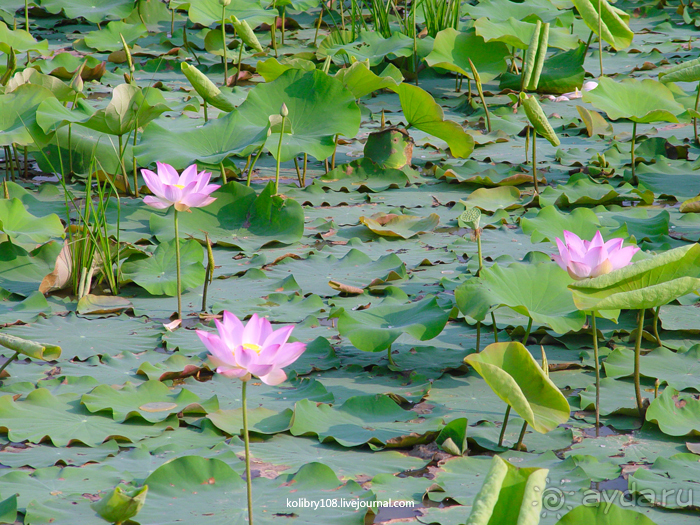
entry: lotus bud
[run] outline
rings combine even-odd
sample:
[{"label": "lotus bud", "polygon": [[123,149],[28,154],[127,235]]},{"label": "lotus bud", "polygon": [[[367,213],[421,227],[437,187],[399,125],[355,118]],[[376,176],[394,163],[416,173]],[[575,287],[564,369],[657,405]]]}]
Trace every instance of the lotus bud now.
[{"label": "lotus bud", "polygon": [[288,109],[285,103],[283,103],[280,111],[280,115],[283,117],[287,117],[289,113]]},{"label": "lotus bud", "polygon": [[232,0],[219,0],[220,5],[223,5],[221,6],[226,7],[230,5],[231,1]]}]

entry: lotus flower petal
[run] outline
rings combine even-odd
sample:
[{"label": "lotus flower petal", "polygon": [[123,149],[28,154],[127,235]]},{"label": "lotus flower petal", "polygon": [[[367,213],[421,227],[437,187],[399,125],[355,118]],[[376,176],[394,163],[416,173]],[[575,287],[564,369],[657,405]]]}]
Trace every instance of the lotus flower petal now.
[{"label": "lotus flower petal", "polygon": [[606,274],[629,264],[633,256],[640,248],[634,246],[623,247],[624,238],[615,238],[605,242],[599,230],[591,241],[583,240],[572,232],[564,231],[564,242],[557,237],[556,242],[559,253],[558,255],[552,255],[553,260],[575,280],[579,280]]},{"label": "lotus flower petal", "polygon": [[216,199],[209,195],[221,186],[209,184],[211,174],[207,172],[198,173],[196,165],[192,165],[185,169],[181,175],[170,165],[163,163],[157,162],[157,173],[143,168],[142,173],[147,186],[153,195],[145,197],[144,201],[147,205],[157,208],[162,209],[174,206],[177,211],[186,211],[190,208],[207,206]]}]

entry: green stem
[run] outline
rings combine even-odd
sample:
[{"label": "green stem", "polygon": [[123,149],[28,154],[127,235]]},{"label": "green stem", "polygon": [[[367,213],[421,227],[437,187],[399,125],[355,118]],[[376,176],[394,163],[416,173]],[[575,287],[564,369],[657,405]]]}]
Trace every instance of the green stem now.
[{"label": "green stem", "polygon": [[640,352],[642,335],[643,331],[644,317],[645,310],[639,310],[639,317],[635,345],[634,368],[634,379],[635,393],[639,415],[643,418],[644,416],[644,410],[640,382]]},{"label": "green stem", "polygon": [[25,15],[25,29],[29,34],[30,32],[29,20],[28,7],[28,0],[25,0],[25,11],[24,9]]},{"label": "green stem", "polygon": [[396,364],[392,356],[392,350],[390,345],[387,350],[387,354],[388,360],[390,365],[395,366],[396,366]]},{"label": "green stem", "polygon": [[601,73],[600,76],[603,77],[604,75],[603,69],[602,48],[602,10],[601,12],[602,4],[602,0],[598,0],[598,29],[599,51],[599,64]]},{"label": "green stem", "polygon": [[317,25],[316,26],[315,35],[314,39],[313,46],[316,47],[318,35],[322,21],[323,15],[323,2],[321,2],[321,9]]},{"label": "green stem", "polygon": [[222,6],[222,14],[221,27],[223,47],[224,74],[224,80],[223,85],[227,87],[228,72],[227,49],[226,41],[225,20],[225,16],[226,6]]},{"label": "green stem", "polygon": [[521,448],[523,443],[523,442],[526,430],[528,424],[526,420],[523,424],[518,440],[513,450],[520,451]]},{"label": "green stem", "polygon": [[13,360],[17,359],[18,356],[20,352],[18,351],[16,351],[14,355],[7,360],[0,368],[0,374],[2,373]]},{"label": "green stem", "polygon": [[417,87],[419,83],[418,76],[418,66],[417,43],[417,28],[415,19],[416,5],[415,1],[412,5],[412,14],[413,36],[413,56],[415,79],[415,83]]},{"label": "green stem", "polygon": [[245,452],[246,474],[247,497],[248,511],[248,525],[253,525],[252,485],[252,475],[250,467],[250,451],[248,427],[247,406],[246,389],[247,385],[247,381],[243,381],[242,388],[242,407],[243,429]]},{"label": "green stem", "polygon": [[494,312],[492,310],[491,315],[493,326],[494,340],[497,344],[498,340],[497,325]]},{"label": "green stem", "polygon": [[178,318],[182,320],[181,295],[181,275],[180,252],[179,234],[178,219],[178,213],[177,209],[174,209],[174,226],[175,236],[176,258],[176,274],[177,288]]},{"label": "green stem", "polygon": [[533,151],[532,167],[535,193],[537,196],[539,193],[538,182],[537,169],[536,146],[537,133],[533,127],[532,147]]},{"label": "green stem", "polygon": [[632,183],[636,185],[635,166],[635,151],[636,131],[637,123],[633,121],[633,126],[631,146],[631,161],[632,165],[631,169],[632,177]]},{"label": "green stem", "polygon": [[284,46],[285,42],[284,43],[285,35],[285,34],[286,12],[286,6],[282,8],[281,27],[281,45]]},{"label": "green stem", "polygon": [[222,160],[220,163],[220,169],[222,181],[224,185],[227,184],[227,178],[225,168]]},{"label": "green stem", "polygon": [[285,126],[286,117],[284,115],[282,118],[282,124],[280,133],[280,137],[278,145],[276,163],[275,191],[276,194],[279,194],[279,187],[280,165],[280,159],[282,146],[282,142]]},{"label": "green stem", "polygon": [[234,79],[233,85],[236,86],[241,72],[242,56],[244,45],[242,40],[240,40],[240,46],[238,60],[237,71],[236,75]]},{"label": "green stem", "polygon": [[659,347],[663,346],[662,342],[659,335],[658,328],[658,322],[660,309],[659,305],[654,312],[653,325],[653,333],[656,339],[657,343]]},{"label": "green stem", "polygon": [[170,7],[171,15],[171,38],[174,34],[174,23],[175,11],[172,7],[172,2],[170,2],[169,7]]},{"label": "green stem", "polygon": [[478,257],[479,265],[477,274],[477,278],[481,273],[483,269],[482,247],[481,240],[481,233],[478,227],[475,233],[476,233],[478,253]]},{"label": "green stem", "polygon": [[335,169],[336,156],[338,143],[339,135],[335,135],[334,145],[334,149],[333,154],[331,160],[331,169]]},{"label": "green stem", "polygon": [[511,410],[511,406],[509,405],[508,405],[505,413],[501,431],[500,434],[498,444],[499,447],[502,447],[503,442],[508,422],[509,416]]},{"label": "green stem", "polygon": [[477,330],[476,349],[476,353],[480,353],[480,345],[481,325],[481,321],[477,321]]},{"label": "green stem", "polygon": [[[133,164],[134,164],[133,168],[134,192],[135,198],[139,199],[138,176],[137,163],[135,153],[133,156]],[[136,119],[134,131],[134,135],[133,142],[134,152],[136,151],[138,128],[138,119]]]},{"label": "green stem", "polygon": [[525,155],[525,162],[527,165],[528,159],[529,148],[530,138],[530,128],[529,124],[526,128],[526,134]]},{"label": "green stem", "polygon": [[73,173],[73,160],[72,143],[71,145],[72,139],[72,123],[68,122],[68,144],[69,166],[69,180]]},{"label": "green stem", "polygon": [[294,160],[295,168],[297,175],[300,188],[303,188],[302,183],[301,173],[297,157],[295,155]]},{"label": "green stem", "polygon": [[591,325],[592,329],[594,353],[594,362],[595,370],[596,388],[595,419],[596,437],[599,437],[600,417],[600,373],[599,354],[596,321],[596,315],[595,310],[591,312],[592,321]]},{"label": "green stem", "polygon": [[522,344],[526,347],[527,343],[529,337],[533,322],[533,320],[530,316],[528,323],[525,336],[524,337]]},{"label": "green stem", "polygon": [[[698,136],[697,123],[698,118],[694,117],[693,120],[694,133],[694,137],[696,142],[696,144],[700,145],[700,140]],[[700,83],[699,81],[695,102],[695,110],[697,113],[700,100]]]},{"label": "green stem", "polygon": [[247,181],[246,185],[249,187],[251,183],[251,180],[252,174],[254,170],[255,165],[259,158],[263,150],[264,145],[263,147],[262,145],[256,156],[253,160],[253,161],[248,170],[247,177]]},{"label": "green stem", "polygon": [[205,123],[209,122],[208,121],[208,105],[205,99],[203,102],[203,110]]},{"label": "green stem", "polygon": [[302,181],[302,190],[305,186],[305,183],[307,171],[307,167],[308,155],[307,153],[304,153],[303,160]]}]

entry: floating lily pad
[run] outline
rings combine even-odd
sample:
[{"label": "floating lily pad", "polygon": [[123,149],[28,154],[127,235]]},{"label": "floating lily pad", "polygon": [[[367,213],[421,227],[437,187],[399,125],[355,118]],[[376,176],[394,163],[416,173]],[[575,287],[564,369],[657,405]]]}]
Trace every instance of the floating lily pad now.
[{"label": "floating lily pad", "polygon": [[360,217],[359,221],[370,229],[370,230],[378,235],[390,237],[398,237],[403,239],[407,239],[419,234],[434,230],[439,223],[439,216],[436,214],[431,214],[427,217],[379,213],[370,217]]}]

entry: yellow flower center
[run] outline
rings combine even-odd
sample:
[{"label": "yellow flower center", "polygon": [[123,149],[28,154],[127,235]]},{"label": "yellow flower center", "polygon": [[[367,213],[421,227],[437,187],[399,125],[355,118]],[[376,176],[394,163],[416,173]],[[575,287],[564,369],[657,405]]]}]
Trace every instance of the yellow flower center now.
[{"label": "yellow flower center", "polygon": [[260,345],[250,343],[246,343],[242,345],[245,349],[246,349],[254,351],[259,354],[262,349]]},{"label": "yellow flower center", "polygon": [[184,185],[178,184],[177,184],[173,186],[179,189],[183,189],[184,187]]}]

